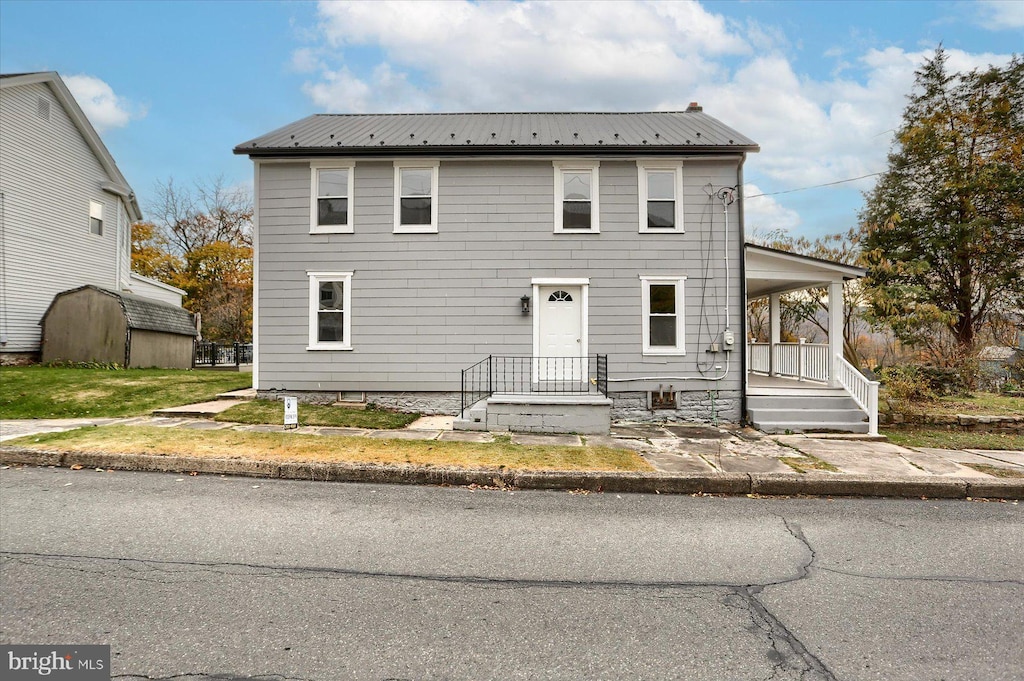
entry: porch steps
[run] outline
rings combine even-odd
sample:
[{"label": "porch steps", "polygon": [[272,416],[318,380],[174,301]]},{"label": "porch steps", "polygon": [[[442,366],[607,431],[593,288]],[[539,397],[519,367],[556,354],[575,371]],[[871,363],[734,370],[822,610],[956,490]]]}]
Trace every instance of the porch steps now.
[{"label": "porch steps", "polygon": [[467,408],[463,414],[456,418],[452,428],[456,430],[470,430],[500,432],[543,433],[609,434],[610,430],[610,409],[613,401],[600,394],[562,395],[529,394],[525,395],[508,395],[496,394]]},{"label": "porch steps", "polygon": [[747,420],[757,429],[767,433],[832,432],[867,433],[869,428],[866,415],[842,389],[816,389],[813,394],[748,395],[747,408]]}]

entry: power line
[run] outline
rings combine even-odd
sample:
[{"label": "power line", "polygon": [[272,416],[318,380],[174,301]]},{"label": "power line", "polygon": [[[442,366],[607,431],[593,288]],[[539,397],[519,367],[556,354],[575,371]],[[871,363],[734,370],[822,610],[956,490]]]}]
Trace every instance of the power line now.
[{"label": "power line", "polygon": [[790,193],[816,188],[826,187],[859,180],[880,175],[883,172],[875,172],[862,176],[826,183],[787,190],[753,195],[744,197],[747,199]]}]

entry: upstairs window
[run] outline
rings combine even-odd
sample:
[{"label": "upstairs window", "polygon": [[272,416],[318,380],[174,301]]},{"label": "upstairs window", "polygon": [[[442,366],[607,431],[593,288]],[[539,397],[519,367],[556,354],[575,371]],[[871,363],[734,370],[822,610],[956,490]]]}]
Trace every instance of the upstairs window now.
[{"label": "upstairs window", "polygon": [[92,234],[102,236],[103,232],[103,204],[94,201],[90,201],[89,218],[89,227]]},{"label": "upstairs window", "polygon": [[555,219],[554,232],[559,233],[599,233],[599,188],[598,163],[567,163],[555,162]]},{"label": "upstairs window", "polygon": [[682,173],[680,165],[651,164],[638,162],[639,232],[662,233],[683,232],[682,197]]},{"label": "upstairs window", "polygon": [[644,355],[685,355],[683,291],[684,277],[641,277],[642,291],[642,338]]},{"label": "upstairs window", "polygon": [[438,208],[437,201],[439,164],[435,162],[430,164],[416,164],[395,162],[395,222],[394,233],[436,233]]},{"label": "upstairs window", "polygon": [[352,217],[352,197],[354,181],[354,167],[350,165],[339,165],[333,162],[330,166],[313,163],[311,167],[312,204],[311,209],[311,233],[352,233],[354,229]]},{"label": "upstairs window", "polygon": [[309,313],[309,350],[351,350],[351,272],[339,273],[313,273],[308,273],[310,302]]}]

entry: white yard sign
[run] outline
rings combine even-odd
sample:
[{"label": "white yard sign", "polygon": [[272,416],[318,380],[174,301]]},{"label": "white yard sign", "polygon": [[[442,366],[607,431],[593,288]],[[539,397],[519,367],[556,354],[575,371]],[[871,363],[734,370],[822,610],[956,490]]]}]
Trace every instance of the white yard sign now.
[{"label": "white yard sign", "polygon": [[284,397],[284,424],[286,427],[290,426],[297,427],[298,423],[298,405],[296,397]]}]

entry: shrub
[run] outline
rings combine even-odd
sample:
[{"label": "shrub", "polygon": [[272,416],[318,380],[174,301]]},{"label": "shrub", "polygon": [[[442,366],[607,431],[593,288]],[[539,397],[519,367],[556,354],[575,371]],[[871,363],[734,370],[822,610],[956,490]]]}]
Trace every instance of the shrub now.
[{"label": "shrub", "polygon": [[901,413],[912,412],[914,403],[935,401],[936,396],[926,375],[921,366],[911,365],[901,365],[881,369],[880,377],[886,388],[885,397],[892,412]]},{"label": "shrub", "polygon": [[93,361],[87,362],[80,362],[65,360],[57,360],[43,364],[42,366],[53,368],[90,369],[115,370],[121,370],[125,368],[117,363],[110,363]]}]

